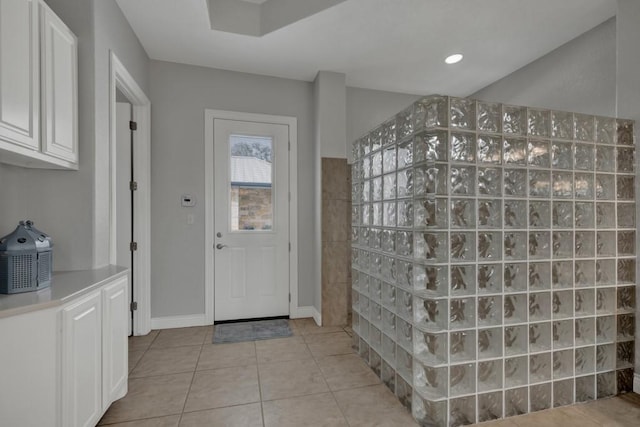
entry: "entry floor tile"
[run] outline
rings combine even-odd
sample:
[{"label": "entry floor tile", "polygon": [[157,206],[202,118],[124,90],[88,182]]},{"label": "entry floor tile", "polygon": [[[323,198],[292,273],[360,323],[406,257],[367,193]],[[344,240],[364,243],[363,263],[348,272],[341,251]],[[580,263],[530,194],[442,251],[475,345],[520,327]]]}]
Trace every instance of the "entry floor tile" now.
[{"label": "entry floor tile", "polygon": [[150,348],[162,348],[186,346],[203,345],[208,332],[212,331],[212,326],[204,326],[202,327],[179,328],[175,329],[166,329],[161,331],[153,342]]},{"label": "entry floor tile", "polygon": [[251,403],[253,404],[242,405],[195,412],[184,413],[180,422],[180,427],[237,427],[262,426],[262,416],[260,403]]},{"label": "entry floor tile", "polygon": [[364,387],[340,391],[334,393],[337,402],[351,427],[362,426],[379,426],[398,427],[411,426],[413,427],[418,425],[411,416],[384,384]]},{"label": "entry floor tile", "polygon": [[194,372],[202,346],[187,346],[185,347],[177,347],[147,350],[130,375],[131,378],[143,377],[157,375],[163,375],[184,372]]},{"label": "entry floor tile", "polygon": [[124,422],[122,423],[110,424],[109,427],[178,427],[181,416],[179,415],[173,415],[171,416],[155,418],[150,418],[142,420]]},{"label": "entry floor tile", "polygon": [[202,348],[198,362],[197,370],[201,370],[214,369],[228,367],[254,365],[257,363],[256,354],[256,347],[255,342],[244,342],[240,343],[218,344],[205,344]]},{"label": "entry floor tile", "polygon": [[265,402],[263,403],[264,421],[265,427],[292,427],[305,426],[348,427],[347,422],[331,393],[325,393]]},{"label": "entry floor tile", "polygon": [[251,403],[260,402],[260,396],[257,367],[253,366],[234,367],[196,372],[189,392],[184,410],[188,412]]},{"label": "entry floor tile", "polygon": [[313,359],[305,359],[259,365],[260,381],[262,396],[263,401],[329,392],[329,389],[321,372],[316,363]]}]

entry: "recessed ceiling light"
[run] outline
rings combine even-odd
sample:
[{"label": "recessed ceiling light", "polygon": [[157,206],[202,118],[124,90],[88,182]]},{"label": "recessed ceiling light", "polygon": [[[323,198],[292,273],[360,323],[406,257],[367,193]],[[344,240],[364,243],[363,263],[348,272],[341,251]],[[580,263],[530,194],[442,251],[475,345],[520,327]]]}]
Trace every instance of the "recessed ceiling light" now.
[{"label": "recessed ceiling light", "polygon": [[450,64],[454,64],[459,62],[463,59],[463,55],[461,54],[454,54],[449,56],[445,59],[445,63]]}]

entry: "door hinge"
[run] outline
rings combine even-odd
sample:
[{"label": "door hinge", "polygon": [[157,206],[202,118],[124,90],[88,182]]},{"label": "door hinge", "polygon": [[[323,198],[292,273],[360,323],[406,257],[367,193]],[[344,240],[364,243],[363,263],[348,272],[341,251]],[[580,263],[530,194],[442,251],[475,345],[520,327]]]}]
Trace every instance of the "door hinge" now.
[{"label": "door hinge", "polygon": [[138,308],[138,303],[136,302],[131,302],[130,305],[130,311],[136,311]]},{"label": "door hinge", "polygon": [[130,245],[130,251],[136,251],[138,249],[138,245],[137,242],[131,242]]},{"label": "door hinge", "polygon": [[137,122],[133,121],[130,121],[129,124],[129,129],[132,131],[136,131],[137,129]]},{"label": "door hinge", "polygon": [[130,184],[130,191],[134,191],[138,190],[138,183],[135,181],[131,181]]}]

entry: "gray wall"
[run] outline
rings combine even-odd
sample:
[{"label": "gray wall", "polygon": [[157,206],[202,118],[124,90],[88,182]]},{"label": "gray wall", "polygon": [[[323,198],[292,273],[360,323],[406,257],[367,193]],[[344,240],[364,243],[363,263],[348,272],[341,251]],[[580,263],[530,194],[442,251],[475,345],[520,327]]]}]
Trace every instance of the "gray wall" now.
[{"label": "gray wall", "polygon": [[599,115],[614,116],[616,103],[616,19],[612,18],[607,21],[533,62],[470,96],[481,100]]},{"label": "gray wall", "polygon": [[[157,61],[150,61],[150,86],[152,109],[152,142],[151,205],[152,259],[151,294],[152,317],[197,314],[204,313],[204,238],[205,209],[204,110],[208,108],[254,113],[293,116],[298,117],[298,176],[299,306],[313,306],[314,250],[314,168],[313,89],[312,83]],[[191,211],[195,216],[195,225],[186,225],[186,212],[180,205],[179,196],[184,193],[193,194],[199,203]]]}]

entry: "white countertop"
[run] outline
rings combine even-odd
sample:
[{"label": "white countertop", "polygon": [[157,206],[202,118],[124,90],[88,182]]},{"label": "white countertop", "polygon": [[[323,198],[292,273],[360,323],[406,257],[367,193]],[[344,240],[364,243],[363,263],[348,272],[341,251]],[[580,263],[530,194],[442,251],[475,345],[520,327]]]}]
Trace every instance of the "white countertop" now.
[{"label": "white countertop", "polygon": [[8,295],[0,294],[0,319],[21,314],[44,309],[61,305],[88,292],[101,286],[106,282],[128,274],[129,270],[123,267],[111,265],[100,269],[62,272],[53,272],[51,287],[42,290]]}]

